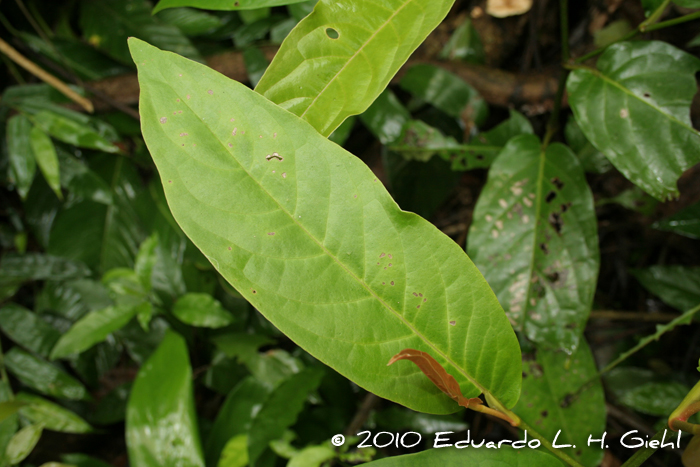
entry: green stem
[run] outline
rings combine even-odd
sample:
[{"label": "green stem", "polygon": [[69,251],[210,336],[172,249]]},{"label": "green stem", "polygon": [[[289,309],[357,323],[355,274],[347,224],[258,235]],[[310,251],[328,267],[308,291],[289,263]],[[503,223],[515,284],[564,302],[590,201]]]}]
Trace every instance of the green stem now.
[{"label": "green stem", "polygon": [[[644,447],[635,452],[635,454],[626,461],[621,467],[637,467],[643,464],[650,456],[656,452],[657,448]],[[655,440],[660,441],[662,440],[665,432],[669,431],[666,427],[655,434],[651,441]]]},{"label": "green stem", "polygon": [[689,14],[670,20],[651,25],[645,28],[646,32],[657,30],[683,23],[697,19],[700,19],[700,11]]},{"label": "green stem", "polygon": [[560,449],[555,449],[550,442],[541,435],[530,426],[521,419],[519,426],[522,430],[525,430],[535,438],[539,440],[545,448],[568,465],[572,467],[584,467],[580,463],[575,460],[565,453]]},{"label": "green stem", "polygon": [[[546,131],[542,145],[542,150],[546,149],[550,143],[559,126],[558,121],[568,74],[566,69],[561,72],[558,83],[556,96],[555,96],[553,109],[547,124]],[[562,59],[562,64],[566,64],[569,60],[570,56],[569,41],[568,8],[568,0],[560,0],[560,19],[561,37]]]},{"label": "green stem", "polygon": [[[696,18],[690,18],[683,21],[679,21],[681,18],[660,23],[659,25],[653,26],[665,11],[671,0],[665,0],[651,15],[636,28],[615,41],[607,45],[582,56],[574,60],[574,63],[581,63],[602,53],[610,46],[616,43],[631,39],[640,33],[657,29],[661,29],[660,25],[663,24],[667,24],[664,27],[670,26],[684,22]],[[692,16],[696,14],[686,15],[687,16]]]}]

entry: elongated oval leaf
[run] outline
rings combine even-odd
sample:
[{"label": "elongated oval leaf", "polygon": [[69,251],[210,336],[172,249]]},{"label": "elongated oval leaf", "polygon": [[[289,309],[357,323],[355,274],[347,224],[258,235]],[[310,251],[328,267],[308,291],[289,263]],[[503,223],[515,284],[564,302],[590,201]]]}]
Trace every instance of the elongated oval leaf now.
[{"label": "elongated oval leaf", "polygon": [[82,400],[90,398],[88,392],[81,383],[68,374],[52,364],[38,358],[16,347],[15,347],[5,354],[4,362],[7,369],[25,385],[42,393],[54,397],[73,400]]},{"label": "elongated oval leaf", "polygon": [[655,265],[645,269],[634,269],[629,272],[650,292],[660,297],[662,301],[675,308],[682,311],[690,309],[700,304],[700,267],[688,267],[677,265]]},{"label": "elongated oval leaf", "polygon": [[92,427],[83,419],[73,412],[43,398],[26,393],[21,393],[17,395],[17,400],[26,404],[18,410],[22,416],[34,422],[43,424],[45,429],[67,433],[87,433],[92,431]]},{"label": "elongated oval leaf", "polygon": [[10,303],[0,309],[0,329],[15,342],[32,351],[42,356],[47,356],[60,337],[59,331],[42,319],[36,314],[14,303]]},{"label": "elongated oval leaf", "polygon": [[110,153],[116,153],[120,151],[118,147],[108,141],[94,129],[86,124],[66,117],[57,113],[49,111],[40,111],[31,118],[35,124],[48,134],[61,141],[80,147],[99,150]]},{"label": "elongated oval leaf", "polygon": [[320,0],[312,13],[301,21],[286,38],[255,91],[307,121],[323,135],[328,137],[348,116],[362,113],[384,89],[401,66],[434,28],[443,20],[454,0]]},{"label": "elongated oval leaf", "polygon": [[180,298],[175,304],[173,308],[173,314],[184,323],[201,327],[218,328],[226,326],[230,324],[234,321],[233,315],[222,307],[221,303],[208,294],[202,293],[188,293]]},{"label": "elongated oval leaf", "polygon": [[652,227],[660,230],[669,231],[695,239],[700,239],[700,201],[685,208],[672,216],[661,220],[652,225]]},{"label": "elongated oval leaf", "polygon": [[586,341],[582,340],[576,352],[571,357],[562,352],[539,350],[535,356],[523,359],[523,387],[520,399],[514,410],[524,420],[548,440],[553,440],[559,431],[558,444],[569,444],[577,448],[565,448],[564,452],[585,466],[596,467],[601,463],[604,452],[598,444],[592,443],[588,447],[588,436],[599,439],[605,430],[606,418],[605,399],[602,384],[598,379],[580,392],[581,387],[597,376],[596,364]]},{"label": "elongated oval leaf", "polygon": [[562,144],[553,144],[543,153],[537,136],[523,135],[510,140],[491,167],[488,180],[476,205],[468,239],[468,252],[493,288],[516,329],[524,331],[529,338],[550,348],[562,348],[571,354],[575,349],[591,308],[599,265],[597,230],[592,195],[575,155]]},{"label": "elongated oval leaf", "polygon": [[36,170],[36,163],[30,142],[30,134],[32,127],[30,120],[25,115],[19,114],[8,119],[6,132],[7,142],[8,159],[10,166],[10,173],[22,199],[25,199],[33,180]]},{"label": "elongated oval leaf", "polygon": [[376,394],[418,410],[442,413],[455,411],[454,402],[439,391],[414,366],[385,366],[390,357],[406,347],[428,352],[456,378],[467,398],[489,391],[508,408],[518,399],[520,380],[520,353],[517,340],[492,291],[461,248],[421,217],[401,211],[369,169],[355,157],[317,133],[313,127],[246,88],[198,64],[132,39],[130,45],[140,72],[142,131],[158,168],[172,213],[182,228],[222,274],[251,303],[300,346],[347,377]]},{"label": "elongated oval leaf", "polygon": [[40,424],[31,424],[18,431],[10,440],[6,448],[5,454],[7,462],[11,465],[19,464],[23,460],[29,455],[39,441],[44,427]]},{"label": "elongated oval leaf", "polygon": [[51,359],[63,358],[83,351],[102,341],[111,333],[125,326],[140,310],[140,306],[123,305],[121,306],[112,306],[99,310],[90,312],[78,321],[60,338],[51,352]]},{"label": "elongated oval leaf", "polygon": [[567,87],[570,103],[581,129],[592,144],[606,156],[627,178],[653,196],[662,201],[678,195],[676,181],[685,170],[700,161],[700,133],[692,127],[690,119],[690,104],[697,90],[694,74],[700,69],[700,60],[665,42],[625,42],[611,45],[596,62],[598,70],[587,68],[574,70],[568,78]]},{"label": "elongated oval leaf", "polygon": [[158,348],[142,366],[135,380],[127,408],[126,435],[130,463],[135,466],[146,467],[176,466],[181,467],[203,467],[204,463],[195,414],[192,381],[192,373],[185,341],[181,336],[169,331]]},{"label": "elongated oval leaf", "polygon": [[246,10],[285,5],[303,2],[307,0],[213,0],[160,0],[153,10],[153,14],[168,8],[183,7],[193,7],[211,10],[222,10],[226,11],[235,10]]},{"label": "elongated oval leaf", "polygon": [[30,143],[36,162],[40,169],[45,179],[51,188],[56,194],[59,199],[63,199],[60,182],[59,164],[56,150],[51,139],[43,130],[34,125],[30,132]]},{"label": "elongated oval leaf", "polygon": [[[506,444],[499,449],[480,448],[476,449],[470,446],[460,449],[453,448],[435,449],[429,449],[419,453],[390,457],[363,464],[368,467],[423,467],[427,466],[458,467],[470,466],[479,467],[564,467],[563,463],[550,454],[527,448],[515,449],[510,447]],[[454,438],[452,443],[460,440]],[[492,443],[494,447],[498,444]],[[443,442],[439,444],[447,444]]]}]

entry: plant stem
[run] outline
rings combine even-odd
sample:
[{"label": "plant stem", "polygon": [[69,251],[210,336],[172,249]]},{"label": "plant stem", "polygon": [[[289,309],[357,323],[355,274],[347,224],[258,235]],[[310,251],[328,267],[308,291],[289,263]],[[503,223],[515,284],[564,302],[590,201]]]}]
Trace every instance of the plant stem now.
[{"label": "plant stem", "polygon": [[651,15],[636,28],[615,41],[607,45],[582,56],[574,60],[574,63],[581,63],[602,53],[611,45],[631,39],[640,33],[659,29],[692,20],[700,17],[697,13],[690,14],[685,16],[654,25],[664,12],[672,0],[665,0]]},{"label": "plant stem", "polygon": [[[625,462],[621,467],[637,467],[643,464],[651,455],[655,453],[658,448],[645,447],[640,449],[636,451],[634,455]],[[650,441],[656,440],[661,441],[663,437],[665,432],[669,431],[666,427],[655,434],[653,438]]]},{"label": "plant stem", "polygon": [[[561,71],[557,87],[557,92],[554,101],[554,106],[547,124],[545,135],[543,139],[542,147],[543,151],[547,148],[552,138],[558,129],[558,121],[568,74],[568,70],[565,69]],[[568,8],[568,0],[560,0],[560,19],[562,60],[562,64],[566,64],[569,60],[570,56],[569,41]]]},{"label": "plant stem", "polygon": [[534,437],[532,438],[538,439],[546,449],[547,449],[553,454],[567,464],[572,467],[583,467],[581,464],[562,451],[561,449],[555,449],[549,441],[528,425],[521,419],[519,426],[522,429],[526,431]]}]

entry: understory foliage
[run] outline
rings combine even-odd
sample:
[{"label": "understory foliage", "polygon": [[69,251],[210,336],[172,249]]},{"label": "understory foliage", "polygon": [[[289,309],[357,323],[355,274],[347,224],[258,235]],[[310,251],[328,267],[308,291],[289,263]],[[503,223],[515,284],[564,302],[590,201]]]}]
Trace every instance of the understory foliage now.
[{"label": "understory foliage", "polygon": [[641,465],[659,446],[633,451],[630,436],[681,443],[656,454],[663,466],[697,466],[700,453],[700,388],[697,384],[698,330],[692,319],[700,307],[700,212],[697,84],[699,36],[678,39],[700,21],[700,0],[636,0],[602,10],[592,2],[539,2],[508,12],[510,2],[433,0],[159,0],[3,1],[0,46],[6,66],[0,110],[2,122],[0,241],[0,466],[267,467],[478,465],[530,467]]}]

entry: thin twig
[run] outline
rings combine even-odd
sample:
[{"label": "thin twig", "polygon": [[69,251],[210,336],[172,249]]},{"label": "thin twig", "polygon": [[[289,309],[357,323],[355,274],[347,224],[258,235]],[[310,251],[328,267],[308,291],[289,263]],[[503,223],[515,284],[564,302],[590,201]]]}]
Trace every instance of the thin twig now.
[{"label": "thin twig", "polygon": [[595,310],[590,313],[589,319],[601,319],[623,321],[661,322],[669,322],[681,315],[674,313],[643,312],[627,311],[605,310]]},{"label": "thin twig", "polygon": [[371,412],[380,400],[378,396],[370,392],[368,392],[363,401],[360,407],[345,431],[345,436],[355,436],[368,419]]},{"label": "thin twig", "polygon": [[0,51],[10,58],[13,61],[40,79],[56,89],[70,99],[77,103],[87,111],[93,113],[94,109],[92,102],[76,93],[62,81],[47,72],[22,55],[15,49],[2,39],[0,37]]},{"label": "thin twig", "polygon": [[[547,148],[559,126],[559,115],[561,108],[568,74],[568,70],[562,69],[560,73],[557,90],[554,102],[554,106],[547,124],[546,131],[542,145],[543,151]],[[561,40],[561,47],[562,53],[561,60],[562,64],[566,64],[569,60],[570,55],[569,46],[568,6],[568,0],[560,0],[560,18]]]}]

